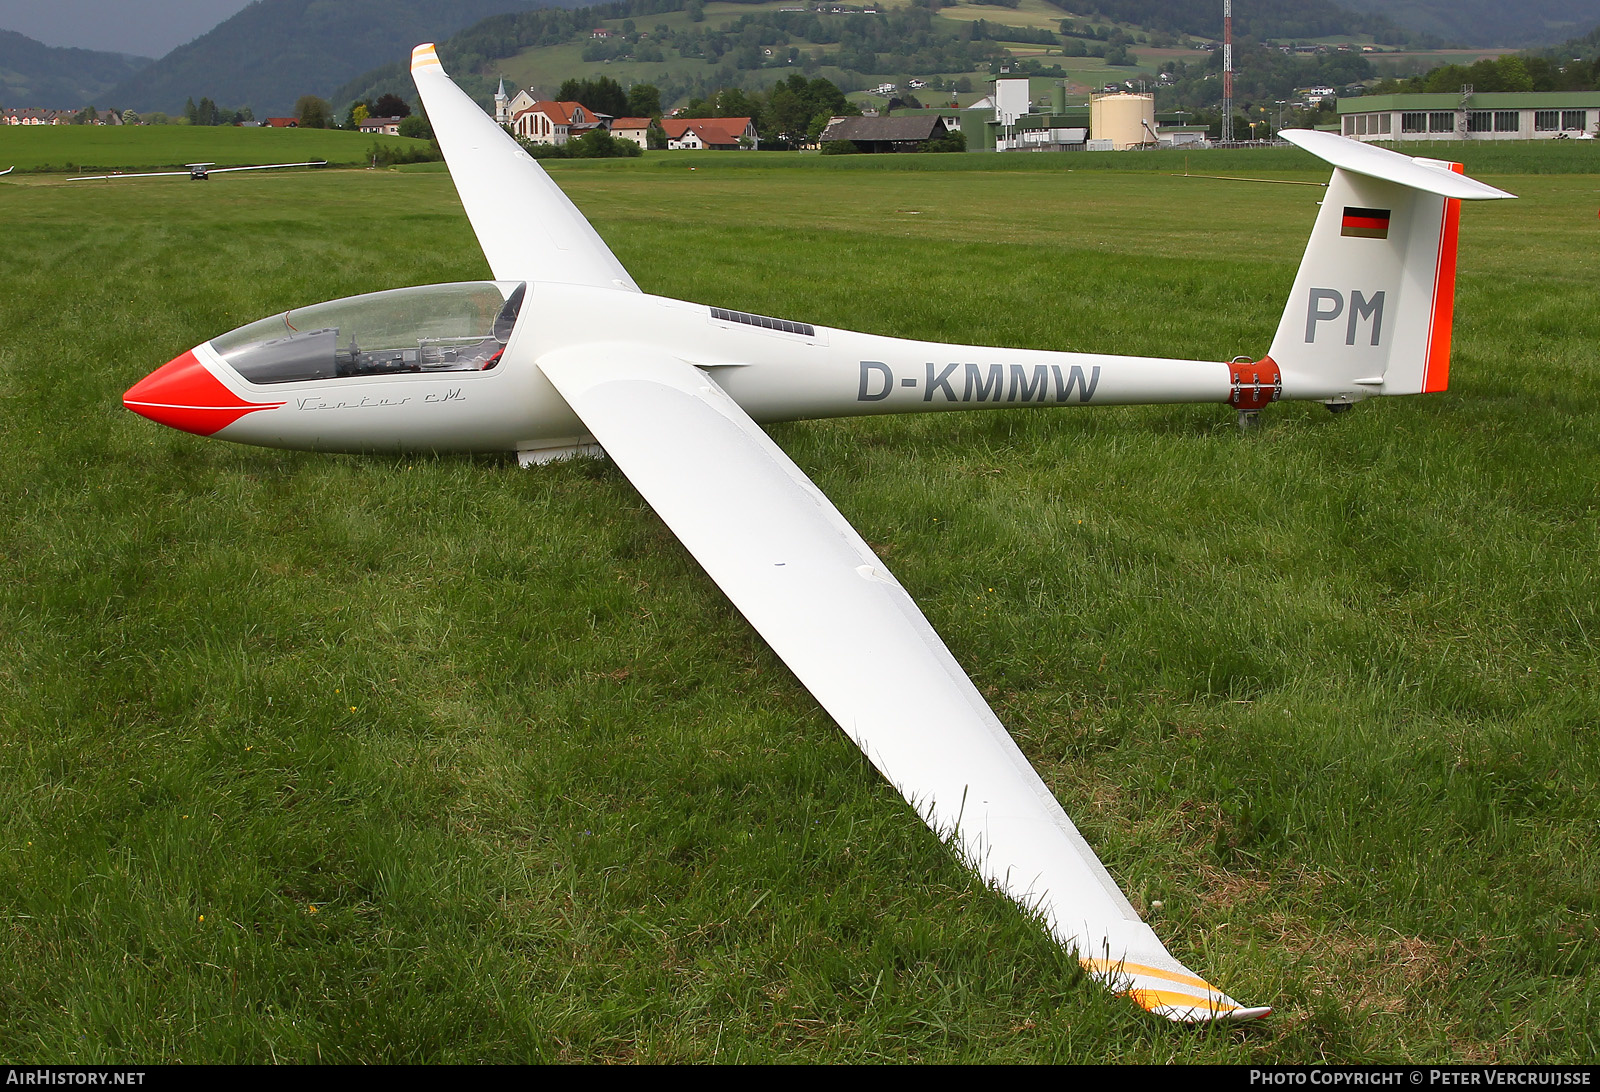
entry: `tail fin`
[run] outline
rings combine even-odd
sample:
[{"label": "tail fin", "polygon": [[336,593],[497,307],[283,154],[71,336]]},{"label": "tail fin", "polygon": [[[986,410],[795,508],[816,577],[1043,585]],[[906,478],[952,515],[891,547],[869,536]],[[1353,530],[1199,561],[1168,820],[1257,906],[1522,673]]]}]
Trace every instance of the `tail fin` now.
[{"label": "tail fin", "polygon": [[1515,196],[1464,176],[1461,165],[1404,155],[1323,132],[1290,129],[1280,135],[1334,165],[1333,173],[1269,355],[1282,371],[1283,397],[1350,403],[1375,394],[1409,394],[1447,388],[1460,201]]}]

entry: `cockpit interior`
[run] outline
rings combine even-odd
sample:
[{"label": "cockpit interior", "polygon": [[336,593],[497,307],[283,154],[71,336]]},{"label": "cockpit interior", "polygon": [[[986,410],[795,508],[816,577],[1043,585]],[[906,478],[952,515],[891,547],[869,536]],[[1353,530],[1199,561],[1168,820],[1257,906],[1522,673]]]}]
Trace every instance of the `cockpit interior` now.
[{"label": "cockpit interior", "polygon": [[497,366],[516,325],[526,293],[526,283],[464,282],[378,292],[295,309],[249,324],[213,340],[210,346],[248,383],[269,385],[351,377],[489,371]]}]

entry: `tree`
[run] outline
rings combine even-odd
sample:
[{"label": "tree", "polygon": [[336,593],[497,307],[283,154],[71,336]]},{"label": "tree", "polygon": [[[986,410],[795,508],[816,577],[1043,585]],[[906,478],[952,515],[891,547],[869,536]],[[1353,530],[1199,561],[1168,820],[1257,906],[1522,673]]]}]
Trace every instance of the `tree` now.
[{"label": "tree", "polygon": [[641,155],[643,150],[633,141],[614,137],[603,128],[596,128],[577,138],[569,140],[565,146],[567,156],[571,158],[596,158],[629,157]]},{"label": "tree", "polygon": [[400,123],[398,129],[398,136],[432,140],[434,135],[431,124],[424,115],[419,115],[406,116]]},{"label": "tree", "polygon": [[332,114],[330,105],[326,100],[314,95],[303,95],[295,103],[295,115],[299,127],[323,129],[330,127]]},{"label": "tree", "polygon": [[372,115],[369,105],[365,102],[354,102],[347,113],[345,128],[354,130],[359,129],[362,122]]},{"label": "tree", "polygon": [[561,84],[556,97],[558,101],[576,101],[598,114],[613,116],[629,116],[629,98],[616,80],[602,76],[594,80],[569,78]]},{"label": "tree", "polygon": [[658,117],[662,112],[660,90],[651,84],[636,84],[627,93],[627,115],[634,117]]},{"label": "tree", "polygon": [[398,95],[393,93],[385,93],[372,104],[370,116],[404,118],[410,116],[411,109],[408,103]]}]

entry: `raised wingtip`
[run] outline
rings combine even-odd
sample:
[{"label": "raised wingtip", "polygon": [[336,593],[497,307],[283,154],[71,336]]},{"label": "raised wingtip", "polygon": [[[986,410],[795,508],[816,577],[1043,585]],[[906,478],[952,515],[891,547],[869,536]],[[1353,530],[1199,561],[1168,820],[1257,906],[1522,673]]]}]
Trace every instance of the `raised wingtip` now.
[{"label": "raised wingtip", "polygon": [[414,72],[423,67],[430,66],[439,66],[440,62],[433,43],[425,43],[415,47],[412,54],[411,69]]}]

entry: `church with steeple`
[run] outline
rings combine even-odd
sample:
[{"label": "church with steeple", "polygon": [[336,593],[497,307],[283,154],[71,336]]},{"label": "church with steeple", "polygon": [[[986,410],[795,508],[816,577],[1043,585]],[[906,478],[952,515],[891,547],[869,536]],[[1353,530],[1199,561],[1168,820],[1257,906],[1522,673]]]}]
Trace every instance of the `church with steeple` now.
[{"label": "church with steeple", "polygon": [[505,91],[503,76],[499,82],[498,89],[494,98],[496,122],[504,126],[511,123],[512,117],[510,107],[510,100]]}]

